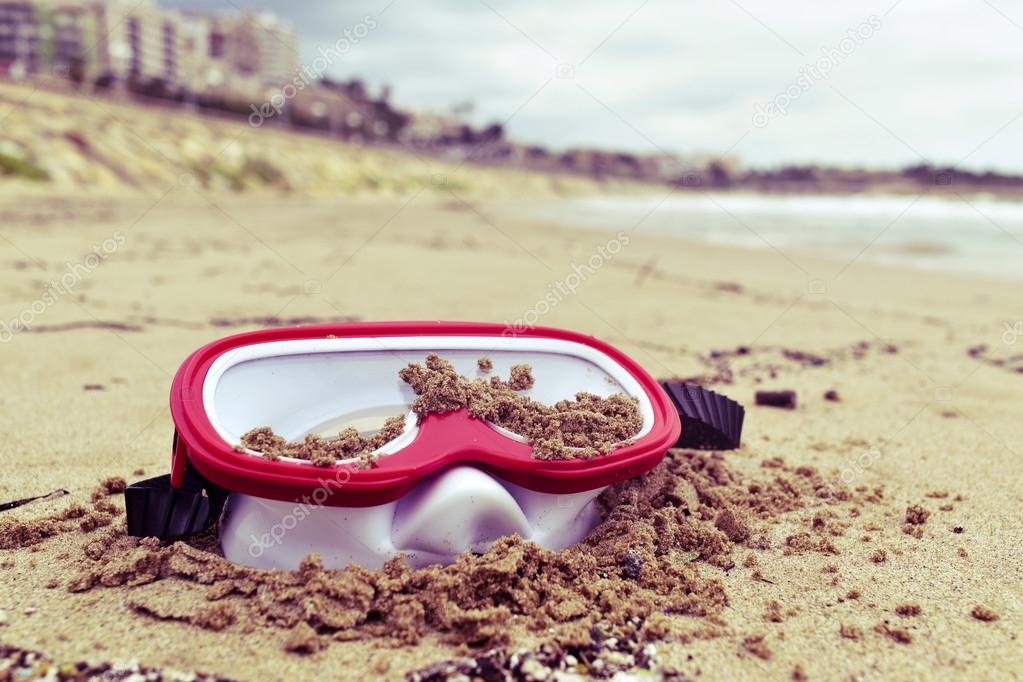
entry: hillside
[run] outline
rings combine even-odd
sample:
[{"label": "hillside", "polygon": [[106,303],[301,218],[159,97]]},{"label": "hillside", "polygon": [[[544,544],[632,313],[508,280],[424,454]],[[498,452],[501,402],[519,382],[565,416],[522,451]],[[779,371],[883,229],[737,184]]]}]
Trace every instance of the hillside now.
[{"label": "hillside", "polygon": [[[231,120],[198,115],[191,112],[81,94],[60,93],[33,86],[0,82],[0,188],[117,192],[149,191],[178,183],[217,192],[264,190],[327,195],[385,194],[404,195],[423,190],[432,192],[450,190],[491,197],[588,194],[609,184],[584,178],[459,164],[396,149],[357,146],[318,135],[248,125],[243,119]],[[626,188],[625,183],[613,182],[615,190]]]}]

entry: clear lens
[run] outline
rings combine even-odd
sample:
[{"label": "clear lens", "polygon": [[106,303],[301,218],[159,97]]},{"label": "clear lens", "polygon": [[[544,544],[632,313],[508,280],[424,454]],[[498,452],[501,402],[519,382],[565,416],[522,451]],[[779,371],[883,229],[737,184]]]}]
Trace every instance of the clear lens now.
[{"label": "clear lens", "polygon": [[[513,364],[530,364],[536,384],[523,394],[546,404],[573,398],[580,390],[603,396],[621,392],[638,398],[644,421],[640,436],[651,428],[653,419],[650,401],[634,378],[611,358],[586,345],[551,339],[482,337],[363,337],[272,342],[241,347],[218,358],[208,373],[203,393],[207,414],[223,440],[236,445],[243,434],[253,428],[267,426],[290,441],[311,433],[330,436],[351,425],[366,434],[378,429],[386,417],[408,413],[416,395],[397,373],[410,363],[423,363],[428,353],[434,351],[453,364],[458,372],[469,378],[493,376],[508,377]],[[411,441],[415,427],[415,417],[407,419],[405,434],[382,449],[389,453]],[[478,370],[477,359],[487,357],[494,363],[491,373]],[[517,435],[495,427],[501,434],[521,440]]]}]

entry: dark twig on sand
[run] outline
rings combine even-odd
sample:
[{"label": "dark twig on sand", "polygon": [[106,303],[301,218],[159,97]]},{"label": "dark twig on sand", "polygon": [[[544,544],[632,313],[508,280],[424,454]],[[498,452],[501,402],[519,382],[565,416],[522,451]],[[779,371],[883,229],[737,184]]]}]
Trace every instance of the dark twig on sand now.
[{"label": "dark twig on sand", "polygon": [[58,489],[49,493],[20,499],[2,503],[0,503],[0,511],[5,511],[16,508],[35,501],[63,496],[70,494],[68,490]]}]

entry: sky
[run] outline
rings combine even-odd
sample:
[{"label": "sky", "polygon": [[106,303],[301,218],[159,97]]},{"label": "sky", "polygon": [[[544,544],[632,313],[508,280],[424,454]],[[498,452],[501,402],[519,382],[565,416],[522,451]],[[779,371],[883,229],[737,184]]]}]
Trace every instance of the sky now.
[{"label": "sky", "polygon": [[883,168],[924,163],[1023,172],[1023,0],[899,0],[797,3],[774,0],[714,0],[700,3],[671,0],[588,0],[582,3],[535,0],[364,0],[321,2],[297,0],[160,0],[162,6],[202,10],[247,8],[271,10],[292,23],[301,36],[302,65],[313,69],[322,50],[340,47],[324,71],[333,78],[362,77],[370,86],[389,85],[396,105],[442,113],[468,101],[474,105],[468,118],[475,123],[504,122],[510,138],[557,149],[584,146],[652,153],[735,156],[746,166],[767,168],[795,162]]}]

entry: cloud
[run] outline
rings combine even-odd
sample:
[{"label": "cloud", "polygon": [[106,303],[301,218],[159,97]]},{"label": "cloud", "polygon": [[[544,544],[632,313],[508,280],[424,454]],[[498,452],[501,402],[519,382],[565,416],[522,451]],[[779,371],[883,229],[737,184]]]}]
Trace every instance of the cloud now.
[{"label": "cloud", "polygon": [[[1023,170],[1023,159],[1015,152],[1023,143],[1023,118],[1010,123],[1023,109],[1023,92],[1017,86],[1018,64],[1023,63],[1023,30],[989,7],[966,0],[943,3],[895,0],[797,5],[759,0],[701,3],[587,1],[570,5],[529,0],[393,0],[322,3],[269,0],[247,5],[272,10],[293,22],[302,35],[304,59],[310,62],[317,46],[333,44],[344,29],[373,14],[380,26],[334,66],[333,77],[361,76],[371,84],[390,83],[397,103],[415,108],[441,110],[468,99],[475,101],[475,122],[506,121],[511,136],[560,148],[581,144],[648,151],[658,148],[681,152],[723,151],[742,139],[733,152],[752,165],[775,165],[795,161],[881,166],[966,160],[968,166]],[[759,129],[750,123],[756,106],[769,101],[799,79],[800,69],[840,43],[873,14],[881,27],[789,107],[787,113]],[[200,10],[233,8],[236,3],[178,0],[163,4]],[[574,65],[574,78],[557,78],[559,63]],[[1006,4],[1001,10],[1023,26],[1023,13]]]}]

